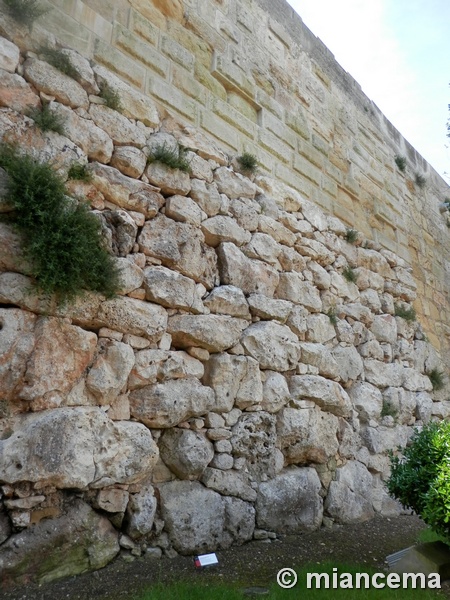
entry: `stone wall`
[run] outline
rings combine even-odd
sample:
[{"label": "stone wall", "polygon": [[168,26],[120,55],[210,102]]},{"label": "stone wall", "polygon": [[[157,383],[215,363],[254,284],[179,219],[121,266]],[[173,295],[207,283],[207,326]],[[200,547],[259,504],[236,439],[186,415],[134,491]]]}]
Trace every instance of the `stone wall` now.
[{"label": "stone wall", "polygon": [[[257,174],[240,173],[238,159],[198,129],[167,115],[149,98],[116,77],[102,65],[90,62],[72,50],[65,50],[77,72],[75,80],[59,72],[35,52],[23,50],[30,34],[8,25],[12,40],[0,39],[0,141],[13,143],[40,161],[51,162],[66,181],[70,164],[87,163],[92,182],[67,181],[67,190],[79,201],[88,201],[103,226],[104,238],[121,271],[122,290],[113,300],[88,292],[73,304],[60,307],[37,295],[20,253],[21,238],[4,221],[0,225],[0,461],[0,566],[3,584],[47,580],[103,566],[119,553],[162,555],[189,554],[315,528],[399,513],[399,506],[387,496],[383,483],[389,472],[388,451],[406,443],[415,425],[450,415],[449,403],[433,393],[429,372],[442,367],[438,353],[426,339],[421,324],[395,315],[399,307],[410,310],[418,288],[408,262],[361,232],[353,241],[346,224],[285,183],[260,170]],[[39,130],[26,112],[44,101],[65,120],[64,135]],[[187,147],[190,174],[147,159],[161,146],[174,151]],[[105,82],[120,95],[122,112],[107,107],[98,92]],[[7,201],[8,176],[1,171],[1,212],[11,211]]]},{"label": "stone wall", "polygon": [[[82,0],[41,0],[52,9],[33,29],[34,42],[38,45],[49,31],[66,46],[72,47],[106,67],[186,124],[194,126],[219,142],[222,149],[233,154],[247,150],[257,155],[261,170],[292,187],[323,209],[405,259],[412,268],[418,287],[418,296],[415,305],[428,338],[449,360],[448,297],[449,231],[438,207],[449,193],[447,185],[362,92],[357,82],[341,68],[327,48],[311,33],[284,0],[120,0],[114,1]],[[396,154],[407,159],[406,173],[399,171],[394,161]],[[415,184],[416,174],[426,176],[426,187],[421,188]]]}]

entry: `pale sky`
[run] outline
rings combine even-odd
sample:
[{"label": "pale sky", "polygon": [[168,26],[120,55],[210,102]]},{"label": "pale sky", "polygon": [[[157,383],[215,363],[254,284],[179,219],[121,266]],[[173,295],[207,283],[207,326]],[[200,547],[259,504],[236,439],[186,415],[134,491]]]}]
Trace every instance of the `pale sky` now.
[{"label": "pale sky", "polygon": [[400,132],[442,176],[449,180],[450,166],[450,138],[446,138],[446,123],[449,116],[450,90],[450,0],[287,0],[311,31],[324,42],[344,69],[349,72],[360,85],[367,96],[373,101]]}]

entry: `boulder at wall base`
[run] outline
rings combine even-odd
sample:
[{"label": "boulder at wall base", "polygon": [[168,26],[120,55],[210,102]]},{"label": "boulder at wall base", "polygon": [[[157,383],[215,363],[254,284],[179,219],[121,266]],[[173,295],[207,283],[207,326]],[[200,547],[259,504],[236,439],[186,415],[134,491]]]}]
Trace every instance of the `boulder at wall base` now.
[{"label": "boulder at wall base", "polygon": [[58,579],[102,568],[112,560],[119,552],[118,535],[108,519],[101,516],[80,499],[76,499],[68,508],[65,514],[55,519],[45,519],[32,527],[10,537],[2,546],[0,557],[0,579],[4,587],[32,582],[45,583]]},{"label": "boulder at wall base", "polygon": [[349,461],[346,465],[336,470],[336,480],[331,482],[328,495],[325,504],[325,511],[339,523],[363,522],[374,517],[374,511],[372,503],[372,496],[374,483],[372,475],[363,464],[357,461]]}]

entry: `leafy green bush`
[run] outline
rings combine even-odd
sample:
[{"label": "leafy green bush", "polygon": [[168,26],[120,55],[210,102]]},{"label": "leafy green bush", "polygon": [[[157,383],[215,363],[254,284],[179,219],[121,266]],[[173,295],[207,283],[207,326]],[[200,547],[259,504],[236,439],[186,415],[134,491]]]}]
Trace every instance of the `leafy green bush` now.
[{"label": "leafy green bush", "polygon": [[415,182],[418,187],[423,188],[425,187],[426,183],[426,178],[422,175],[419,173],[415,173]]},{"label": "leafy green bush", "polygon": [[241,168],[245,172],[250,173],[254,173],[257,168],[257,160],[256,156],[248,152],[244,152],[242,155],[238,156],[236,160],[237,160]]},{"label": "leafy green bush", "polygon": [[354,229],[350,228],[351,229],[347,229],[346,233],[345,238],[348,243],[354,244],[358,239],[358,231]]},{"label": "leafy green bush", "polygon": [[431,382],[434,391],[438,391],[444,387],[444,377],[443,373],[436,368],[431,369],[427,374]]},{"label": "leafy green bush", "polygon": [[37,127],[43,131],[53,131],[61,135],[64,135],[64,118],[52,111],[48,103],[43,103],[41,108],[37,107],[31,109],[27,112],[27,116],[34,120]]},{"label": "leafy green bush", "polygon": [[35,20],[47,13],[49,9],[41,7],[37,0],[3,0],[3,2],[7,12],[20,24],[26,25],[30,28]]},{"label": "leafy green bush", "polygon": [[0,165],[9,174],[7,200],[14,206],[14,210],[8,218],[17,231],[22,234],[22,245],[25,257],[30,264],[37,288],[47,296],[54,294],[58,303],[65,303],[74,299],[85,290],[97,291],[111,298],[119,288],[119,274],[113,259],[108,253],[102,242],[100,222],[89,209],[86,204],[78,203],[66,195],[66,189],[63,181],[48,164],[40,163],[27,154],[21,155],[15,148],[5,145],[0,145]]},{"label": "leafy green bush", "polygon": [[68,55],[64,53],[61,49],[46,47],[42,47],[39,51],[39,53],[46,61],[57,69],[61,72],[75,79],[77,78],[78,74],[77,70],[72,63]]},{"label": "leafy green bush", "polygon": [[100,90],[99,95],[105,102],[107,107],[120,113],[123,109],[120,98],[119,93],[115,90],[108,84],[104,82],[100,84]]},{"label": "leafy green bush", "polygon": [[180,170],[188,173],[191,171],[190,162],[186,157],[187,149],[182,146],[177,146],[179,148],[169,147],[164,143],[154,148],[148,158],[148,163],[157,162],[163,163],[171,168]]},{"label": "leafy green bush", "polygon": [[387,482],[387,488],[390,494],[399,500],[403,506],[413,510],[436,532],[450,541],[450,421],[442,421],[438,423],[431,423],[424,426],[421,431],[416,429],[411,439],[411,443],[404,451],[403,457],[391,457],[391,475]]},{"label": "leafy green bush", "polygon": [[406,159],[404,156],[396,155],[394,160],[399,170],[403,172],[406,170]]},{"label": "leafy green bush", "polygon": [[68,171],[68,178],[72,180],[77,180],[82,181],[88,183],[92,181],[92,173],[88,169],[87,163],[73,163],[70,167]]}]

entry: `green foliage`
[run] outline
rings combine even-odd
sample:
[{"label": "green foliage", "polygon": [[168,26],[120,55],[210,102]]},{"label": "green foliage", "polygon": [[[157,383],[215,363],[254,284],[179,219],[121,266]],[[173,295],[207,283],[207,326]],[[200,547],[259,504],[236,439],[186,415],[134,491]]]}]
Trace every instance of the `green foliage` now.
[{"label": "green foliage", "polygon": [[0,148],[0,165],[9,174],[7,199],[15,207],[10,220],[16,230],[22,234],[24,256],[30,264],[37,288],[47,296],[54,294],[57,302],[64,303],[73,300],[85,290],[97,291],[111,298],[119,288],[119,275],[113,259],[104,247],[101,236],[100,222],[85,204],[77,202],[66,195],[66,189],[63,181],[48,164],[40,163],[28,155],[20,155],[16,149],[3,144]]},{"label": "green foliage", "polygon": [[405,172],[407,163],[406,161],[406,157],[398,155],[396,155],[394,160],[398,168],[401,172]]},{"label": "green foliage", "polygon": [[342,274],[344,278],[347,281],[351,283],[356,283],[357,279],[357,276],[354,270],[349,266],[343,270]]},{"label": "green foliage", "polygon": [[148,158],[148,162],[160,162],[174,169],[178,169],[188,173],[191,171],[190,162],[186,157],[187,149],[180,145],[178,148],[170,147],[163,143],[155,148],[149,156]]},{"label": "green foliage", "polygon": [[40,6],[38,0],[3,0],[3,3],[8,13],[19,23],[23,25],[27,25],[30,29],[35,20],[47,13],[48,9]]},{"label": "green foliage", "polygon": [[73,163],[70,167],[68,171],[68,178],[72,180],[77,180],[82,181],[88,183],[92,180],[92,174],[88,169],[88,165],[85,163]]},{"label": "green foliage", "polygon": [[75,79],[77,78],[78,74],[77,70],[72,63],[68,55],[64,53],[61,49],[46,47],[42,47],[39,51],[39,53],[46,61],[57,69],[61,72]]},{"label": "green foliage", "polygon": [[450,421],[442,421],[438,423],[431,423],[424,426],[421,431],[416,429],[411,439],[410,445],[405,449],[403,458],[391,456],[391,474],[387,484],[388,492],[400,501],[402,505],[415,511],[434,531],[450,540]]},{"label": "green foliage", "polygon": [[245,152],[236,158],[241,167],[242,171],[249,173],[255,173],[257,169],[257,157],[249,152]]},{"label": "green foliage", "polygon": [[354,244],[358,239],[358,231],[354,229],[350,228],[346,230],[346,233],[345,238],[348,243]]},{"label": "green foliage", "polygon": [[330,308],[326,313],[329,318],[330,321],[334,326],[337,325],[337,317],[336,312],[334,308]]},{"label": "green foliage", "polygon": [[424,188],[426,184],[426,178],[422,175],[419,173],[415,173],[415,181],[416,185],[420,188]]},{"label": "green foliage", "polygon": [[443,373],[436,368],[434,368],[429,372],[427,374],[432,384],[433,390],[437,391],[443,388],[444,386],[444,377]]},{"label": "green foliage", "polygon": [[416,312],[414,308],[412,307],[407,308],[405,305],[397,304],[395,304],[394,312],[395,316],[398,316],[404,319],[409,322],[412,322],[416,320]]},{"label": "green foliage", "polygon": [[104,82],[100,84],[100,90],[99,95],[105,102],[107,107],[120,113],[123,109],[120,98],[119,93],[115,90],[108,84]]},{"label": "green foliage", "polygon": [[43,131],[52,131],[62,135],[64,134],[64,118],[52,111],[48,103],[43,103],[41,108],[37,107],[31,109],[27,112],[27,116],[34,120],[37,127]]},{"label": "green foliage", "polygon": [[396,408],[388,401],[387,400],[383,400],[381,413],[380,414],[381,417],[390,416],[394,418],[394,420],[397,416],[398,412]]}]

